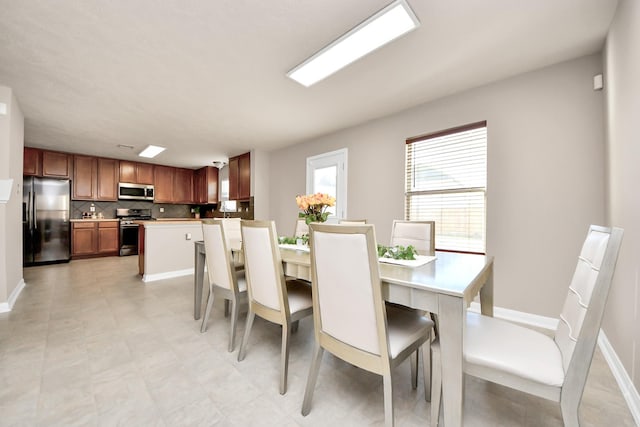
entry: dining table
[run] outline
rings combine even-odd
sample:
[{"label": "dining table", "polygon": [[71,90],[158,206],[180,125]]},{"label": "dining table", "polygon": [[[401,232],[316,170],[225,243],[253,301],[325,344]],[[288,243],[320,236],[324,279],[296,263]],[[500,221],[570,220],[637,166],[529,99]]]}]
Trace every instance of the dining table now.
[{"label": "dining table", "polygon": [[[493,257],[487,255],[437,251],[434,261],[415,267],[379,262],[379,269],[383,290],[383,295],[386,301],[430,312],[437,315],[442,362],[442,378],[443,390],[442,397],[444,421],[447,427],[463,425],[464,390],[463,354],[465,319],[467,307],[479,294],[482,315],[493,316]],[[310,255],[309,251],[280,247],[284,275],[311,281]],[[200,319],[204,283],[205,253],[204,242],[199,241],[195,243],[194,306],[194,319]],[[232,250],[241,251],[241,241],[230,243]]]}]

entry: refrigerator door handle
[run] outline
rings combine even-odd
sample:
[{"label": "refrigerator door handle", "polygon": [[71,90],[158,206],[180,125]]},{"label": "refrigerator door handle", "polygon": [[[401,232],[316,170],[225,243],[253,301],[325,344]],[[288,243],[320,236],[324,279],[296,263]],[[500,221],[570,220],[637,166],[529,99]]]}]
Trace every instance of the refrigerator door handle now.
[{"label": "refrigerator door handle", "polygon": [[31,211],[32,207],[32,192],[30,191],[28,192],[27,209],[27,213],[26,211],[27,218],[27,222],[29,230],[33,229],[32,222],[32,215]]},{"label": "refrigerator door handle", "polygon": [[33,198],[32,203],[32,209],[33,213],[32,218],[32,229],[36,229],[37,227],[37,216],[36,201],[36,197],[35,190],[32,195]]}]

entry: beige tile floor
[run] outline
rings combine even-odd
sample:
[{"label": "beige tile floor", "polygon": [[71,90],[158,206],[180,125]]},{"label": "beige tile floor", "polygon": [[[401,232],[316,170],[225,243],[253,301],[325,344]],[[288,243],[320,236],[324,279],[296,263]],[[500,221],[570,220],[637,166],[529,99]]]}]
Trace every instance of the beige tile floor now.
[{"label": "beige tile floor", "polygon": [[[311,412],[307,417],[301,417],[300,410],[313,340],[312,319],[303,320],[292,340],[288,393],[282,397],[278,392],[279,328],[256,318],[246,359],[238,363],[237,352],[227,353],[227,324],[221,302],[215,304],[207,333],[201,334],[192,312],[192,276],[143,284],[137,275],[137,257],[114,257],[25,269],[26,286],[11,313],[0,314],[0,425],[7,426],[251,426],[329,426],[381,425],[383,421],[383,400],[381,379],[325,354]],[[466,385],[465,426],[562,426],[558,405],[468,377]],[[581,410],[583,426],[634,426],[633,419],[603,358],[598,351],[592,367]],[[429,403],[424,402],[422,385],[415,391],[410,388],[409,367],[405,364],[397,370],[394,385],[396,424],[401,426],[426,425],[429,421]],[[244,318],[239,325],[238,343],[243,332]]]}]

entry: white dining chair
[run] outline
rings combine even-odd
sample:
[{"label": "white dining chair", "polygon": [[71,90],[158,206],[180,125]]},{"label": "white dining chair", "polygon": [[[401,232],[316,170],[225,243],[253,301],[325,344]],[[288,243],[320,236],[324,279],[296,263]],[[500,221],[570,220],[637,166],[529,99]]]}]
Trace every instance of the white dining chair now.
[{"label": "white dining chair", "polygon": [[319,224],[310,224],[311,234],[310,238],[315,340],[314,351],[309,372],[302,409],[302,415],[308,416],[324,350],[351,364],[383,377],[385,425],[390,426],[394,423],[392,381],[394,368],[407,358],[411,358],[412,388],[417,388],[418,353],[422,353],[424,357],[423,367],[425,398],[430,400],[430,341],[433,322],[415,310],[393,306],[386,307],[384,302],[378,264],[375,234],[373,225],[348,226]]},{"label": "white dining chair", "polygon": [[399,245],[405,247],[411,245],[415,248],[417,253],[421,255],[431,256],[435,255],[435,221],[412,221],[394,220],[392,225],[391,242],[391,246],[395,246]]},{"label": "white dining chair", "polygon": [[306,221],[303,217],[302,219],[297,219],[294,233],[294,237],[298,238],[304,236],[304,235],[308,235],[309,231],[308,224],[307,226]]},{"label": "white dining chair", "polygon": [[[592,225],[584,242],[555,333],[553,337],[506,321],[474,313],[467,313],[464,340],[464,373],[559,403],[565,427],[579,426],[578,410],[592,360],[624,230],[617,228],[606,228]],[[433,392],[431,422],[434,427],[438,425],[440,404],[443,399],[441,391],[442,386],[441,363],[439,346],[436,342],[432,347],[434,367],[432,387]]]},{"label": "white dining chair", "polygon": [[[220,220],[225,233],[226,243],[229,248],[240,247],[242,239],[241,232],[241,218],[224,218]],[[240,270],[244,268],[244,260],[242,251],[234,251],[232,254],[236,269]]]},{"label": "white dining chair", "polygon": [[219,297],[225,299],[225,314],[227,314],[229,304],[231,309],[230,332],[228,349],[229,353],[234,350],[236,327],[239,315],[239,305],[247,303],[247,286],[243,271],[238,272],[232,258],[231,250],[227,243],[226,234],[223,225],[223,221],[213,220],[202,224],[205,249],[206,253],[206,263],[209,282],[209,293],[206,308],[201,327],[201,332],[205,332],[215,298]]},{"label": "white dining chair", "polygon": [[364,219],[340,219],[339,222],[339,224],[344,225],[355,225],[366,224],[368,220]]},{"label": "white dining chair", "polygon": [[312,307],[311,288],[308,283],[296,279],[285,280],[274,221],[243,221],[241,226],[245,259],[245,271],[248,285],[249,305],[245,330],[238,357],[238,361],[242,361],[245,357],[249,338],[255,316],[256,315],[268,321],[282,326],[280,394],[286,393],[287,385],[289,350],[290,335],[297,330],[299,320],[312,314]]}]

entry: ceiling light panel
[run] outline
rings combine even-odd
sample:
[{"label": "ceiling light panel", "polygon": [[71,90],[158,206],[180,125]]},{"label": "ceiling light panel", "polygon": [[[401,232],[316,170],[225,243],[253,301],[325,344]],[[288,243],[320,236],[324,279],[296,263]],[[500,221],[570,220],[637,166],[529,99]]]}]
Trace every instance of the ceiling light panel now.
[{"label": "ceiling light panel", "polygon": [[377,49],[405,34],[419,27],[420,23],[408,4],[405,0],[397,0],[375,14],[287,73],[288,77],[307,87],[312,85]]},{"label": "ceiling light panel", "polygon": [[141,152],[139,154],[140,157],[152,158],[156,156],[160,153],[164,151],[166,148],[164,147],[149,145]]}]

